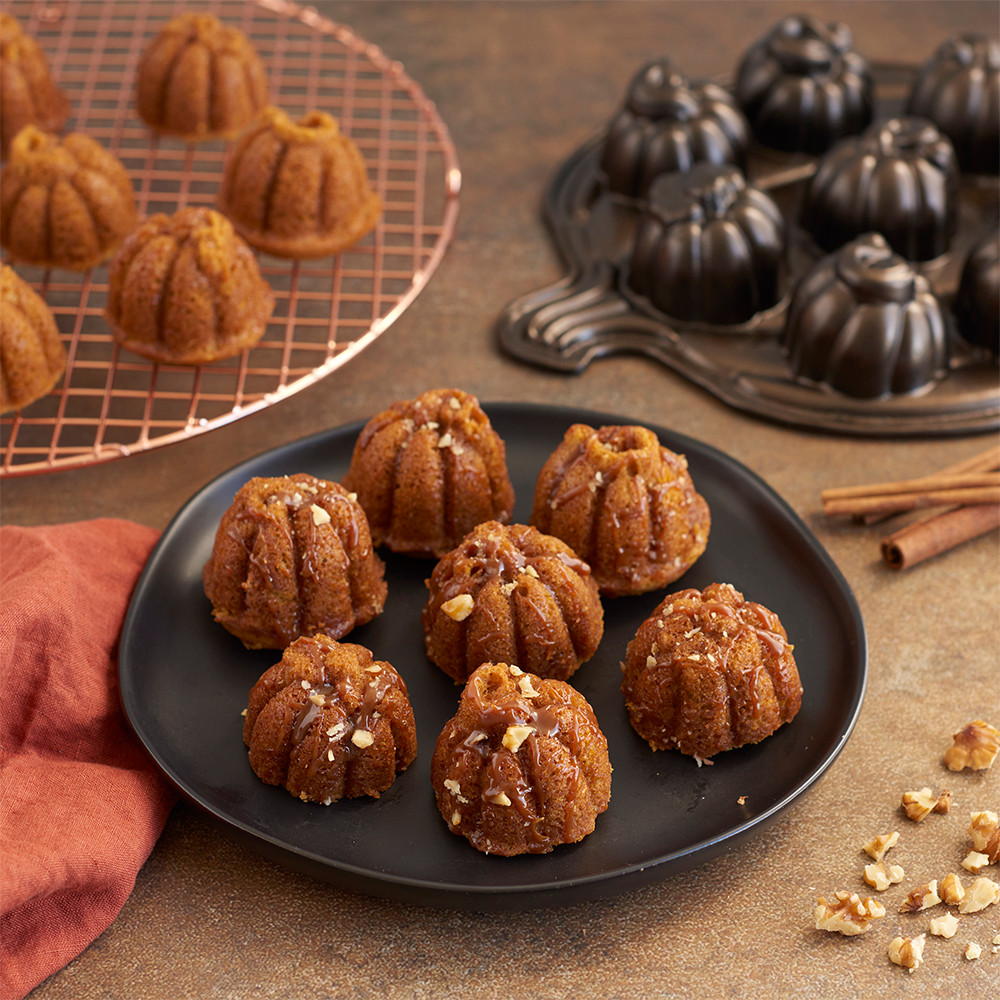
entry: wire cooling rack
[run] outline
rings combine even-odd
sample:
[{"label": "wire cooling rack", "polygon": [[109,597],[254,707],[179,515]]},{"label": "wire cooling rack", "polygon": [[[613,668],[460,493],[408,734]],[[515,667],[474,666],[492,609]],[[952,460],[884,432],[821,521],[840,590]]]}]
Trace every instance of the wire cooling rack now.
[{"label": "wire cooling rack", "polygon": [[0,476],[39,473],[122,458],[206,432],[287,398],[341,367],[385,331],[416,297],[438,265],[454,232],[461,179],[454,146],[435,108],[401,66],[347,28],[286,0],[183,2],[53,2],[8,0],[4,5],[39,42],[73,109],[64,131],[84,131],[119,156],[132,178],[140,216],[195,205],[213,206],[228,144],[222,141],[191,144],[155,135],[136,117],[132,103],[134,77],[143,49],[166,20],[190,10],[212,12],[250,37],[269,71],[270,100],[295,118],[313,109],[328,110],[360,148],[384,208],[376,227],[361,243],[339,256],[313,261],[289,261],[261,254],[261,271],[275,292],[276,308],[261,343],[238,357],[196,368],[154,364],[115,346],[103,315],[108,290],[106,265],[84,273],[17,266],[18,272],[49,302],[70,357],[65,376],[49,396],[0,419]]}]

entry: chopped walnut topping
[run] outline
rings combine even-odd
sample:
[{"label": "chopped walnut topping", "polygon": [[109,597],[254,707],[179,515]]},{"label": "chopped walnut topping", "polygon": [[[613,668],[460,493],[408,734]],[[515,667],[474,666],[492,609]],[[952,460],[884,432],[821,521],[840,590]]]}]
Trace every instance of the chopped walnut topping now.
[{"label": "chopped walnut topping", "polygon": [[951,938],[956,934],[959,922],[957,918],[951,913],[945,913],[944,915],[931,919],[929,926],[930,934],[946,938]]},{"label": "chopped walnut topping", "polygon": [[329,512],[317,504],[311,504],[310,509],[314,526],[320,526],[331,522],[331,516]]},{"label": "chopped walnut topping", "polygon": [[361,750],[370,746],[374,743],[374,737],[372,733],[365,730],[358,729],[351,735],[351,742]]},{"label": "chopped walnut topping", "polygon": [[461,813],[457,810],[452,813],[451,822],[452,827],[458,826],[461,820]]},{"label": "chopped walnut topping", "polygon": [[326,705],[326,700],[324,696],[318,692],[314,692],[309,695],[309,701],[318,707],[322,707]]},{"label": "chopped walnut topping", "polygon": [[516,677],[520,676],[524,673],[520,668],[512,664],[507,666],[511,675]]},{"label": "chopped walnut topping", "polygon": [[302,688],[308,691],[311,686],[308,680],[303,679],[300,683]]},{"label": "chopped walnut topping", "polygon": [[1000,884],[982,876],[974,880],[959,905],[959,913],[973,913],[1000,902]]},{"label": "chopped walnut topping", "polygon": [[829,901],[824,897],[819,897],[814,912],[816,929],[839,933],[849,936],[865,933],[870,929],[872,920],[885,916],[885,908],[872,898],[861,899],[857,893],[851,893],[841,890],[836,893],[834,899]]},{"label": "chopped walnut topping", "polygon": [[943,902],[949,905],[958,905],[961,901],[965,894],[965,889],[959,876],[955,873],[949,873],[941,882],[939,888],[939,893]]},{"label": "chopped walnut topping", "polygon": [[487,801],[493,804],[503,806],[507,806],[511,805],[511,800],[505,792],[501,791],[491,794],[484,795]]},{"label": "chopped walnut topping", "polygon": [[980,958],[983,950],[977,942],[970,942],[968,945],[964,954],[967,960],[974,960]]},{"label": "chopped walnut topping", "polygon": [[902,867],[897,865],[892,865],[883,861],[864,866],[864,880],[878,891],[883,891],[891,885],[902,881],[905,873]]},{"label": "chopped walnut topping", "polygon": [[530,676],[523,675],[518,682],[518,685],[524,697],[528,698],[537,697],[539,692],[534,689],[532,685]]},{"label": "chopped walnut topping", "polygon": [[503,746],[512,752],[516,753],[524,741],[533,731],[532,726],[520,725],[512,725],[507,728],[502,741]]},{"label": "chopped walnut topping", "polygon": [[890,944],[888,950],[888,957],[893,963],[910,970],[911,973],[916,970],[923,961],[923,952],[926,941],[926,934],[921,934],[914,938],[896,937]]},{"label": "chopped walnut topping", "polygon": [[648,655],[647,657],[646,664],[647,668],[651,668],[656,666],[657,661],[655,655]]},{"label": "chopped walnut topping", "polygon": [[974,874],[978,874],[981,870],[989,864],[989,859],[987,855],[976,851],[970,851],[962,862],[962,867]]},{"label": "chopped walnut topping", "polygon": [[443,449],[451,447],[453,443],[452,435],[448,432],[445,432],[439,439],[437,443],[438,448]]},{"label": "chopped walnut topping", "polygon": [[530,564],[526,564],[523,568],[522,572],[538,580],[539,575],[536,568]]},{"label": "chopped walnut topping", "polygon": [[970,825],[967,831],[972,838],[974,850],[986,854],[991,865],[1000,861],[1000,825],[997,813],[987,810],[970,813]]},{"label": "chopped walnut topping", "polygon": [[928,884],[911,891],[899,907],[899,912],[915,912],[929,908],[942,902],[937,892],[937,880],[931,880]]},{"label": "chopped walnut topping", "polygon": [[474,598],[469,594],[463,593],[442,603],[441,610],[452,619],[458,622],[464,621],[472,612],[474,605]]},{"label": "chopped walnut topping", "polygon": [[455,779],[449,778],[444,780],[443,785],[452,795],[455,799],[464,804],[468,803],[469,799],[461,793],[461,788],[460,783]]},{"label": "chopped walnut topping", "polygon": [[981,770],[988,769],[992,764],[1000,751],[1000,730],[980,719],[966,725],[958,732],[953,735],[953,745],[945,752],[944,761],[949,770],[958,771],[965,769]]},{"label": "chopped walnut topping", "polygon": [[887,851],[897,843],[899,839],[899,834],[896,830],[889,834],[880,835],[863,845],[863,850],[876,861],[882,861]]},{"label": "chopped walnut topping", "polygon": [[448,404],[449,408],[456,411],[461,408],[461,404],[458,398],[454,396],[450,396],[448,400]]},{"label": "chopped walnut topping", "polygon": [[917,791],[903,792],[901,806],[910,819],[919,822],[932,812],[946,813],[950,807],[951,799],[951,793],[944,789],[940,796],[935,797],[928,786]]}]

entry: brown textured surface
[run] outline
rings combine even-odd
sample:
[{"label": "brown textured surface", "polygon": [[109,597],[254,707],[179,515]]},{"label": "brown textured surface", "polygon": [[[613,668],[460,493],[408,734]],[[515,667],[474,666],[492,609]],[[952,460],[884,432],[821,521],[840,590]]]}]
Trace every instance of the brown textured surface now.
[{"label": "brown textured surface", "polygon": [[[1000,719],[997,535],[993,534],[901,574],[885,568],[877,548],[884,526],[861,527],[823,520],[817,494],[825,487],[907,477],[966,458],[996,439],[868,441],[802,432],[747,419],[649,360],[608,358],[578,377],[562,377],[517,365],[496,351],[493,326],[504,303],[564,274],[539,217],[540,196],[554,168],[616,111],[622,89],[639,64],[665,52],[692,74],[728,74],[745,45],[799,3],[344,3],[319,5],[398,58],[437,103],[458,147],[464,182],[457,237],[437,274],[410,311],[350,365],[298,396],[199,439],[114,464],[4,482],[3,519],[29,525],[113,513],[162,528],[189,494],[237,461],[319,429],[367,418],[394,399],[450,383],[484,399],[581,404],[669,426],[720,447],[766,479],[814,530],[855,590],[869,633],[871,681],[857,727],[830,771],[765,833],[706,866],[627,895],[565,909],[499,917],[432,911],[351,895],[262,860],[184,804],[178,806],[118,920],[85,953],[38,989],[31,1000],[336,997],[428,998],[516,996],[586,1000],[691,996],[779,998],[970,997],[995,995],[1000,965],[988,942],[1000,929],[1000,911],[964,917],[954,940],[928,939],[924,966],[911,975],[887,962],[890,939],[924,929],[930,915],[894,912],[908,890],[953,871],[966,852],[968,813],[1000,802],[1000,766],[979,774],[948,772],[940,761],[954,731],[974,718]],[[995,3],[814,3],[813,11],[850,22],[860,46],[874,58],[923,60],[955,30],[997,31]],[[815,898],[842,888],[863,891],[861,843],[896,828],[902,840],[888,857],[906,868],[907,880],[885,893],[890,911],[868,935],[852,941],[813,930]],[[913,826],[898,810],[901,792],[926,785],[953,790],[953,810]],[[970,963],[961,954],[972,938],[985,946],[982,958]]]}]

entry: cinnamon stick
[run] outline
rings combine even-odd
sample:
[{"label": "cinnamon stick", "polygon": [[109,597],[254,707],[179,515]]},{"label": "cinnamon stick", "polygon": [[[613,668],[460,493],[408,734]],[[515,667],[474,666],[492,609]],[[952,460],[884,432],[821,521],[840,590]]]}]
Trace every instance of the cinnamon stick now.
[{"label": "cinnamon stick", "polygon": [[884,538],[881,543],[882,556],[888,566],[895,569],[906,569],[955,547],[963,543],[1000,527],[1000,504],[981,504],[961,507],[918,521]]},{"label": "cinnamon stick", "polygon": [[938,506],[957,505],[983,505],[1000,504],[1000,486],[971,486],[962,488],[927,489],[923,488],[907,492],[828,499],[823,502],[824,513],[828,516],[846,515],[851,516],[877,513],[902,512]]},{"label": "cinnamon stick", "polygon": [[1000,486],[1000,472],[967,472],[958,474],[946,474],[938,473],[918,478],[857,486],[832,488],[821,491],[821,499],[825,502],[829,500],[849,499],[920,492],[926,492],[977,487],[987,487]]}]

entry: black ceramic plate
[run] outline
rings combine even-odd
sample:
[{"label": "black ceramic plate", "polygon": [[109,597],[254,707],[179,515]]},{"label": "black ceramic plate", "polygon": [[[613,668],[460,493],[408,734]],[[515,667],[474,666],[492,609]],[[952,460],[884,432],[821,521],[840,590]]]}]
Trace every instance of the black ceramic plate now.
[{"label": "black ceramic plate", "polygon": [[[389,595],[384,615],[348,636],[393,664],[407,680],[418,729],[419,757],[380,799],[342,801],[328,807],[302,803],[283,790],[263,785],[250,770],[240,728],[250,686],[280,657],[275,651],[249,651],[213,621],[199,578],[220,518],[246,479],[303,472],[337,480],[345,473],[360,424],[321,433],[264,454],[222,475],[192,498],[169,525],[143,572],[125,622],[119,660],[121,696],[127,717],[160,768],[184,795],[271,859],[347,888],[421,904],[484,910],[527,908],[579,901],[630,889],[702,863],[759,832],[812,785],[836,758],[853,728],[863,697],[868,667],[862,617],[847,583],[817,541],[786,504],[755,474],[710,446],[655,426],[664,445],[687,455],[695,484],[711,506],[712,528],[707,551],[676,587],[728,582],[779,614],[794,645],[805,694],[798,718],[761,744],[718,755],[711,767],[674,752],[654,753],[631,731],[619,689],[625,646],[664,593],[605,601],[606,629],[601,648],[573,677],[573,683],[589,699],[608,738],[614,772],[611,804],[587,839],[545,855],[502,858],[482,855],[448,830],[436,808],[428,777],[434,740],[457,706],[458,687],[425,659],[420,619],[431,563],[387,556]],[[485,406],[506,447],[517,498],[515,520],[528,520],[536,475],[570,423],[636,423],[608,414],[524,404]]]}]

